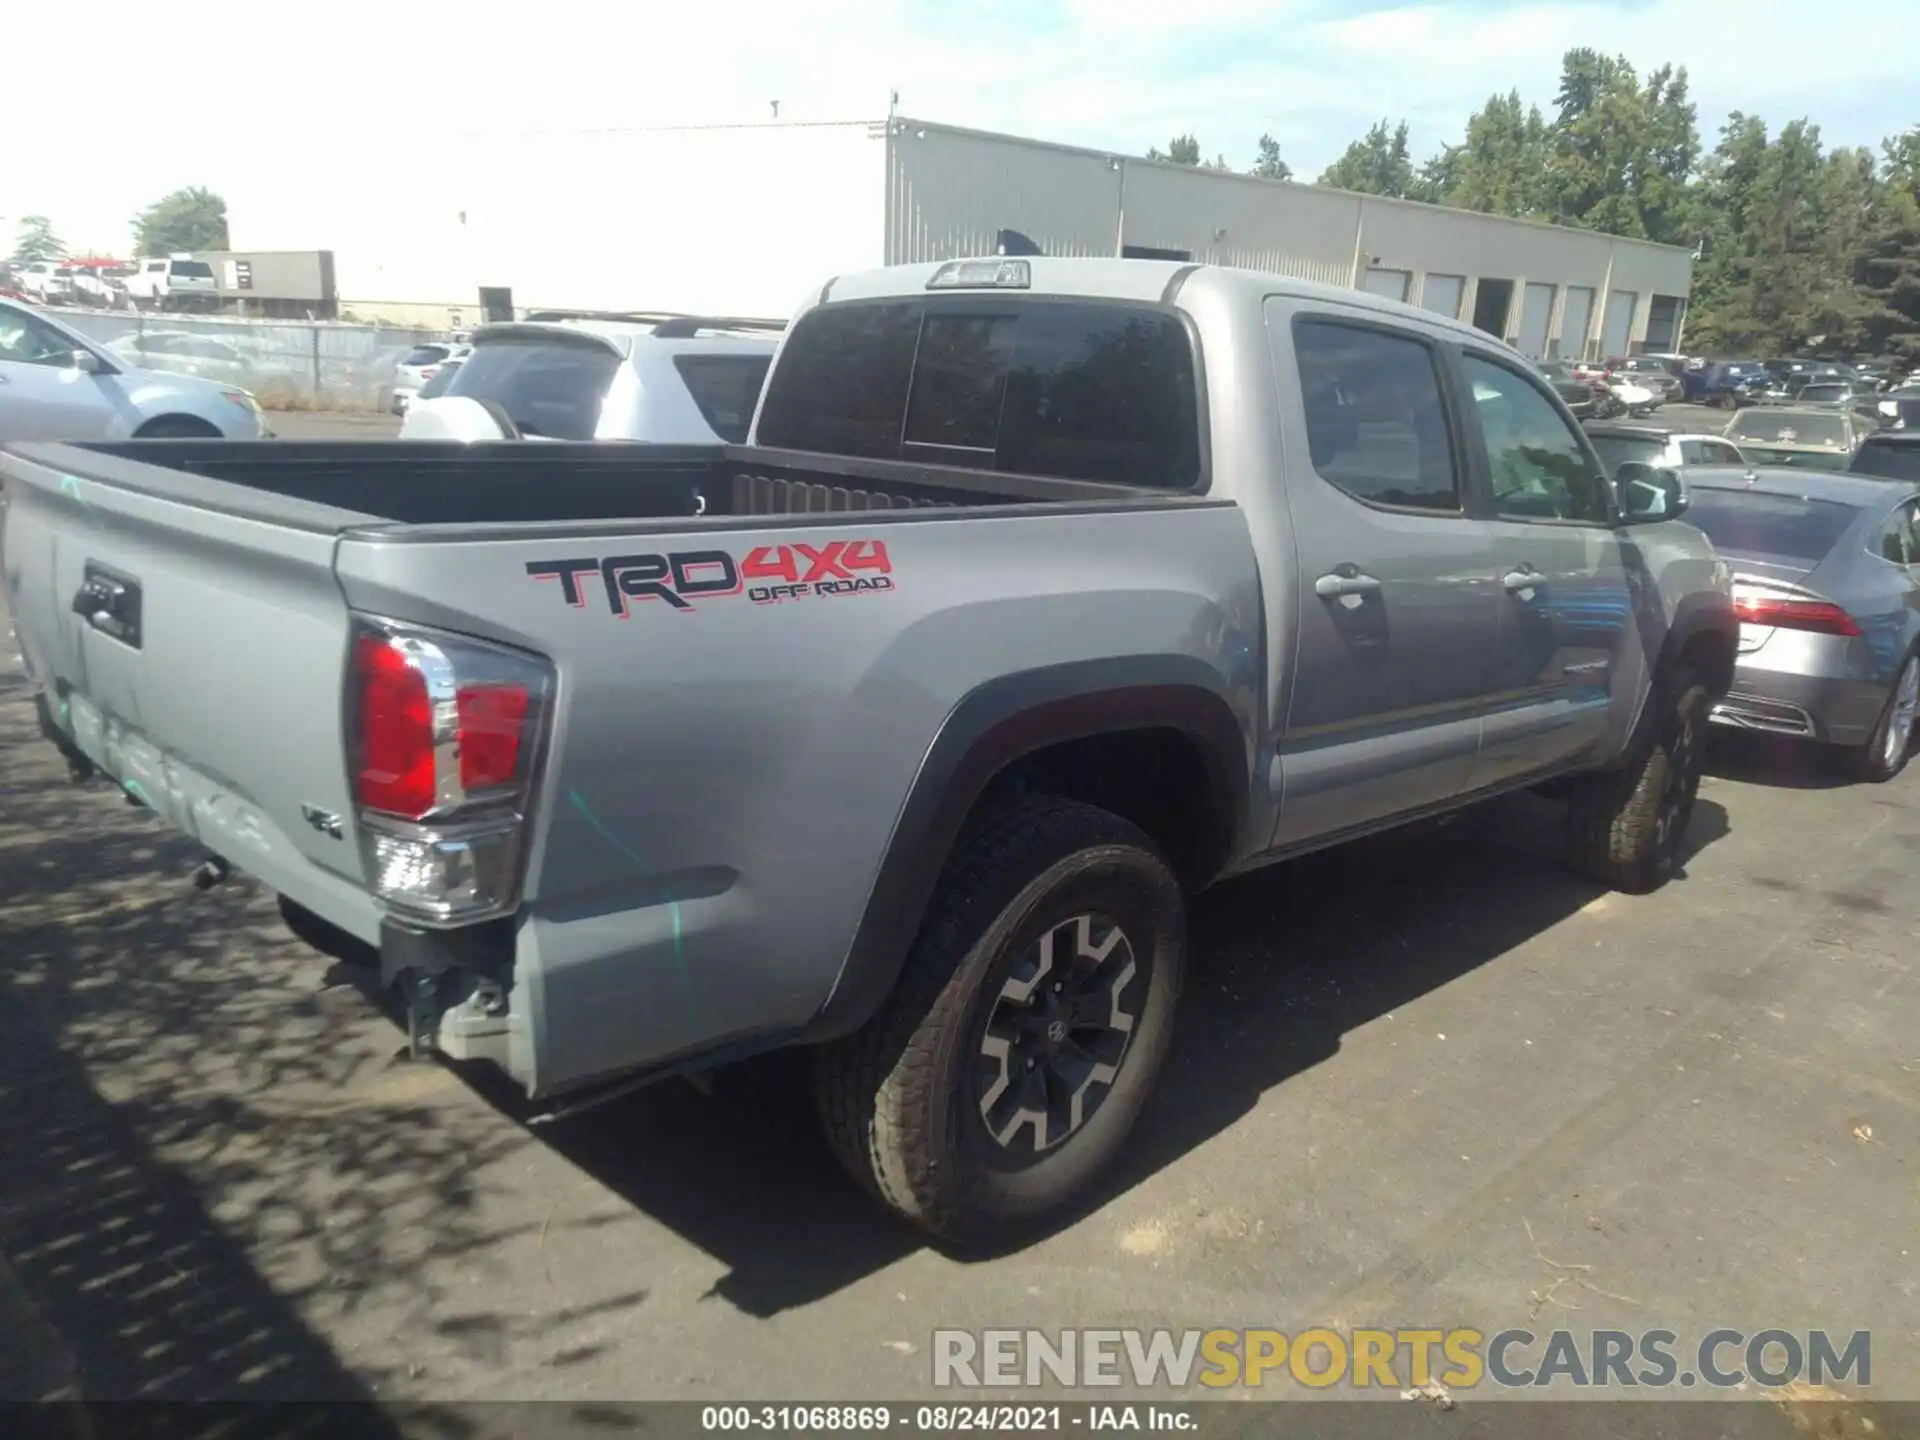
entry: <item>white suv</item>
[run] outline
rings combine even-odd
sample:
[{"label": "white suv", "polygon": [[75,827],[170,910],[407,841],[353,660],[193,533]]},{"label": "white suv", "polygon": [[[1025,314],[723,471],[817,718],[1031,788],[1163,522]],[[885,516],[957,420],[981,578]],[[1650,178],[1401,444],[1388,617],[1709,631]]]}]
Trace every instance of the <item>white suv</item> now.
[{"label": "white suv", "polygon": [[489,428],[505,439],[634,440],[670,444],[743,443],[785,321],[546,311],[527,320],[486,325],[474,333],[472,347],[442,393],[408,404],[402,438],[472,438],[476,401],[492,417]]},{"label": "white suv", "polygon": [[69,303],[74,299],[73,268],[59,261],[35,261],[21,267],[19,285],[21,290],[43,304]]},{"label": "white suv", "polygon": [[162,258],[148,258],[138,261],[134,272],[126,278],[126,286],[132,301],[153,309],[214,308],[217,304],[217,280],[210,263],[183,254]]},{"label": "white suv", "polygon": [[457,340],[424,342],[414,346],[396,365],[391,390],[390,412],[396,415],[404,415],[408,407],[445,364],[463,362],[472,346]]}]

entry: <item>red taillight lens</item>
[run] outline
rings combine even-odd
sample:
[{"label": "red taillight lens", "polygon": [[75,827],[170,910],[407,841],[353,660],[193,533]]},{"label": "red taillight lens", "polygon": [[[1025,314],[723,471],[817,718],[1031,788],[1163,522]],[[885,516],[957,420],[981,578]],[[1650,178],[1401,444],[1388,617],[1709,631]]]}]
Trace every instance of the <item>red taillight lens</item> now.
[{"label": "red taillight lens", "polygon": [[1768,597],[1736,598],[1734,605],[1737,616],[1743,623],[1843,636],[1856,637],[1862,633],[1853,618],[1841,607],[1831,602]]},{"label": "red taillight lens", "polygon": [[357,636],[354,651],[358,707],[358,769],[355,782],[355,798],[362,807],[410,819],[419,819],[432,808],[436,791],[432,712],[425,676],[384,636]]},{"label": "red taillight lens", "polygon": [[518,685],[490,684],[464,687],[457,692],[459,774],[462,789],[469,793],[510,784],[518,772],[521,739],[530,704],[528,689]]},{"label": "red taillight lens", "polygon": [[438,372],[439,367],[436,365],[423,368],[420,372],[420,376],[423,381],[432,379]]}]

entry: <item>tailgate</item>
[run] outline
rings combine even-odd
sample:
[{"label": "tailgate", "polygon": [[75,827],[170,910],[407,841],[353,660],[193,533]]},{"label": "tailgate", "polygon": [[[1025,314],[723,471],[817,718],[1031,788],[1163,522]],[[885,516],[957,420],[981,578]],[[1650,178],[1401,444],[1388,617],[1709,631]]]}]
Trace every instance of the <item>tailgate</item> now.
[{"label": "tailgate", "polygon": [[[41,686],[49,723],[134,798],[226,859],[363,938],[378,936],[375,911],[362,891],[344,754],[342,687],[348,615],[331,567],[336,538],[330,529],[299,528],[156,493],[75,477],[12,454],[0,458],[9,501],[3,558],[21,649],[31,675]],[[182,490],[208,484],[180,476]]]}]

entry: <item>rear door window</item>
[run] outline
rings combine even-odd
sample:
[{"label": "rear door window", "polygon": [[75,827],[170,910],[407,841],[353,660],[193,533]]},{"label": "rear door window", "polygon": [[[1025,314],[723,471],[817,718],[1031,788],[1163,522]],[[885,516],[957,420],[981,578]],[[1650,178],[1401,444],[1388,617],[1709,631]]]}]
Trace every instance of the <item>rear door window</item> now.
[{"label": "rear door window", "polygon": [[771,359],[770,355],[687,355],[675,356],[675,367],[706,422],[724,442],[744,443]]},{"label": "rear door window", "polygon": [[498,338],[475,347],[455,375],[444,393],[498,403],[524,435],[578,441],[594,439],[607,390],[622,361],[616,352],[595,340],[533,336]]},{"label": "rear door window", "polygon": [[1920,519],[1920,502],[1908,501],[1897,507],[1882,528],[1879,553],[1890,562],[1904,566],[1910,566],[1920,562],[1920,529],[1915,525]]},{"label": "rear door window", "polygon": [[980,469],[1170,489],[1192,489],[1202,475],[1197,378],[1190,341],[1177,316],[1147,307],[1083,301],[1002,301],[968,297],[949,301],[905,300],[820,307],[795,324],[768,385],[756,440],[764,446],[870,458],[908,459]]},{"label": "rear door window", "polygon": [[1432,348],[1416,338],[1330,320],[1300,318],[1293,327],[1311,464],[1324,480],[1354,498],[1372,504],[1459,514],[1461,497],[1437,361]]}]

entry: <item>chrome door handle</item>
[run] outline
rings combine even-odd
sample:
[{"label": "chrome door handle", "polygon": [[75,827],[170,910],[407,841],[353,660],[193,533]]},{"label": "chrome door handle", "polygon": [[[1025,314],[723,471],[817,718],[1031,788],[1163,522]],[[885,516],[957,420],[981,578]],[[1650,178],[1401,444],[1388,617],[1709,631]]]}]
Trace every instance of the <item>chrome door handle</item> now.
[{"label": "chrome door handle", "polygon": [[1377,592],[1383,587],[1377,578],[1357,572],[1351,574],[1329,573],[1317,578],[1314,585],[1315,594],[1323,598],[1335,598],[1347,596],[1362,596]]},{"label": "chrome door handle", "polygon": [[1509,593],[1521,593],[1538,588],[1544,581],[1545,577],[1539,572],[1527,567],[1523,567],[1509,572],[1502,577],[1503,586]]}]

